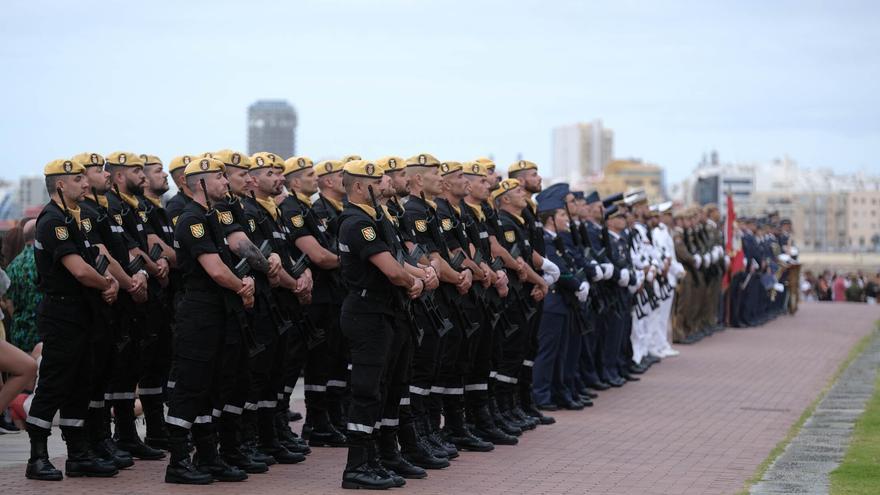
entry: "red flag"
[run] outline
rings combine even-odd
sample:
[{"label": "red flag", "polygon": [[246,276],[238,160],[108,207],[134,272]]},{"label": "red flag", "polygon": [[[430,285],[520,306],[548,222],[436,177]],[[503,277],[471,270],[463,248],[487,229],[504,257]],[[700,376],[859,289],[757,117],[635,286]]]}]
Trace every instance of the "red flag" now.
[{"label": "red flag", "polygon": [[736,215],[734,207],[732,194],[727,193],[727,212],[725,229],[726,241],[726,254],[730,257],[731,261],[729,268],[724,277],[723,286],[725,289],[729,285],[732,275],[744,269],[744,254],[742,250],[741,241],[739,234],[739,230],[735,228]]}]

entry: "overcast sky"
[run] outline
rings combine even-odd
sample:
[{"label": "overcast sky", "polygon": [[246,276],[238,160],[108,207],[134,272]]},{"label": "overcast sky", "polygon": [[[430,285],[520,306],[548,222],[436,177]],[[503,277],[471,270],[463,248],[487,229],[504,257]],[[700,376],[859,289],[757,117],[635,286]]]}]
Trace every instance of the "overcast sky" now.
[{"label": "overcast sky", "polygon": [[119,150],[156,154],[167,161],[175,155],[246,146],[246,106],[260,98],[287,98],[300,115],[296,152],[316,158],[356,153],[371,157],[429,152],[441,159],[466,160],[491,153],[504,167],[518,155],[549,165],[553,126],[598,118],[615,131],[615,156],[642,158],[666,167],[668,182],[683,178],[706,150],[718,149],[723,160],[768,160],[787,153],[804,166],[880,172],[880,1],[565,1],[436,1],[388,0],[240,1],[57,2],[6,0],[0,18],[0,54],[2,111],[0,177],[38,174],[47,161],[85,151],[109,152]]}]

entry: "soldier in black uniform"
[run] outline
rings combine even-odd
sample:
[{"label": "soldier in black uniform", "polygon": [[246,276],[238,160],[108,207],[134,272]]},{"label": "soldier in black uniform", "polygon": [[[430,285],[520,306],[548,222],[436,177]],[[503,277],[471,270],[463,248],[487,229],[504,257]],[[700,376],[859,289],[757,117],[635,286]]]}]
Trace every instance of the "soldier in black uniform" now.
[{"label": "soldier in black uniform", "polygon": [[[167,259],[152,260],[148,254],[150,250],[148,236],[150,232],[143,204],[139,198],[146,181],[143,170],[143,161],[137,154],[126,152],[115,152],[106,157],[105,169],[110,173],[112,188],[107,195],[109,217],[128,239],[130,259],[140,258],[148,275],[148,299],[144,302],[132,304],[119,314],[119,324],[125,328],[131,340],[119,353],[110,388],[110,396],[114,411],[115,435],[120,447],[139,459],[154,460],[165,458],[165,454],[160,450],[144,443],[140,438],[135,427],[134,404],[136,387],[145,411],[150,410],[152,423],[161,422],[164,409],[162,403],[169,362],[162,359],[169,352],[160,343],[169,337],[169,323],[160,319],[161,286],[167,284],[170,265]],[[166,442],[161,437],[158,446],[165,446]]]},{"label": "soldier in black uniform", "polygon": [[482,332],[475,351],[472,369],[465,383],[465,397],[469,422],[474,425],[474,433],[479,437],[495,444],[515,445],[519,442],[515,436],[505,433],[494,420],[490,407],[490,390],[492,386],[491,373],[493,369],[493,350],[496,342],[500,342],[502,332],[514,331],[513,324],[505,314],[504,303],[509,294],[508,279],[503,267],[503,258],[497,258],[491,253],[503,251],[493,233],[492,224],[487,215],[488,207],[486,202],[490,196],[490,183],[485,167],[477,161],[463,164],[463,177],[468,181],[467,196],[462,203],[462,216],[466,232],[470,242],[481,255],[484,260],[502,260],[502,266],[496,268],[493,288],[486,291],[485,298],[491,300],[497,314],[488,315],[493,319],[498,319],[493,326],[490,321],[488,329]]},{"label": "soldier in black uniform", "polygon": [[[521,213],[532,249],[531,266],[541,275],[548,286],[559,277],[560,268],[546,258],[546,250],[543,232],[543,226],[538,218],[537,207],[531,196],[542,191],[542,179],[538,172],[538,168],[535,163],[525,160],[519,160],[508,167],[508,177],[519,180],[526,194],[526,206]],[[538,333],[542,316],[544,305],[539,303],[536,307],[536,314],[529,320],[529,334],[519,386],[519,398],[522,410],[529,416],[538,420],[540,424],[554,424],[556,419],[543,415],[535,406],[532,393],[532,370],[538,346]]]},{"label": "soldier in black uniform", "polygon": [[533,269],[533,255],[528,226],[520,215],[527,206],[527,194],[517,179],[505,179],[499,183],[499,188],[492,192],[492,198],[497,206],[501,233],[498,239],[501,245],[509,252],[515,247],[519,250],[521,258],[514,260],[508,256],[504,261],[510,275],[517,274],[517,279],[524,275],[521,286],[512,288],[511,302],[514,309],[511,313],[518,330],[503,338],[501,359],[497,362],[495,378],[496,382],[495,393],[499,408],[507,419],[520,428],[534,429],[540,420],[525,413],[520,406],[519,382],[525,372],[524,368],[530,368],[524,361],[529,351],[530,333],[530,320],[534,315],[534,305],[542,300],[548,291],[548,284]]},{"label": "soldier in black uniform", "polygon": [[405,289],[408,297],[417,298],[425,287],[422,280],[409,274],[391,255],[389,245],[379,237],[379,227],[375,221],[377,213],[370,203],[369,187],[378,188],[383,172],[374,162],[355,160],[346,164],[343,181],[349,202],[340,218],[339,225],[339,244],[342,272],[349,291],[343,303],[340,326],[350,345],[352,365],[352,401],[348,413],[349,454],[342,482],[343,488],[362,488],[384,489],[402,485],[403,479],[386,471],[379,461],[373,434],[382,415],[384,386],[383,377],[386,373],[394,332],[392,327],[393,315],[389,295],[391,291]]},{"label": "soldier in black uniform", "polygon": [[[331,422],[328,410],[328,402],[339,403],[342,393],[347,387],[347,365],[339,322],[341,302],[346,293],[339,272],[339,262],[335,244],[312,208],[311,196],[317,192],[317,177],[312,160],[307,157],[293,157],[285,161],[284,178],[289,194],[278,204],[281,211],[280,221],[288,231],[288,238],[299,251],[307,255],[313,271],[314,281],[311,303],[304,307],[315,329],[306,341],[307,353],[304,374],[304,392],[307,412],[303,429],[303,438],[312,446],[344,447],[347,439]],[[293,384],[286,384],[287,389],[292,389]]]},{"label": "soldier in black uniform", "polygon": [[253,195],[242,198],[242,204],[249,229],[248,234],[257,246],[267,242],[271,249],[268,291],[258,291],[258,301],[267,304],[261,313],[270,316],[268,323],[273,323],[277,338],[267,343],[267,355],[264,361],[269,361],[270,367],[252,361],[252,368],[268,370],[268,382],[262,387],[264,391],[257,404],[259,426],[260,450],[283,463],[300,463],[311,450],[290,430],[287,419],[290,394],[285,392],[285,386],[294,384],[305,362],[307,340],[313,329],[302,306],[310,302],[312,283],[311,271],[306,267],[300,275],[293,273],[294,258],[298,259],[301,254],[288,240],[288,229],[284,226],[274,199],[282,191],[284,162],[272,153],[261,152],[252,155],[250,173]]},{"label": "soldier in black uniform", "polygon": [[[171,455],[165,478],[166,482],[190,484],[208,484],[214,480],[235,481],[246,479],[246,473],[226,464],[217,453],[212,414],[220,388],[218,366],[227,333],[242,331],[240,324],[242,309],[254,306],[254,279],[248,276],[241,278],[232,271],[232,257],[216,210],[209,206],[225,200],[228,182],[224,175],[225,167],[221,161],[211,158],[192,159],[184,172],[194,200],[186,204],[175,226],[176,255],[179,268],[183,272],[184,294],[176,319],[174,342],[174,364],[176,385],[171,391],[168,403],[169,450]],[[185,440],[191,429],[199,463],[198,469],[190,460]]]},{"label": "soldier in black uniform", "polygon": [[440,174],[440,162],[430,154],[420,154],[406,159],[410,193],[405,205],[405,222],[413,227],[415,243],[421,245],[428,254],[424,261],[433,265],[441,282],[435,298],[446,314],[450,315],[453,326],[445,335],[437,335],[437,340],[433,342],[433,336],[426,335],[415,355],[411,388],[413,411],[422,426],[421,434],[434,448],[434,455],[442,457],[444,450],[449,460],[459,455],[455,446],[440,435],[440,426],[444,395],[463,395],[463,387],[454,387],[453,372],[449,368],[441,369],[442,364],[455,357],[466,324],[458,311],[458,298],[468,293],[473,281],[473,274],[460,266],[456,269],[448,264],[452,259],[442,233],[441,221],[436,212],[437,206],[433,199],[442,192],[442,178]]},{"label": "soldier in black uniform", "polygon": [[119,468],[130,467],[133,463],[131,454],[118,448],[110,435],[110,403],[105,398],[114,367],[118,349],[131,344],[131,338],[119,332],[121,327],[117,324],[119,314],[131,305],[133,301],[144,302],[147,298],[147,276],[145,270],[129,274],[123,265],[129,265],[129,251],[133,246],[118,226],[112,225],[106,209],[107,201],[105,196],[110,184],[109,173],[104,170],[105,159],[97,153],[83,153],[72,158],[84,165],[89,191],[80,203],[82,232],[91,245],[95,246],[107,259],[109,272],[119,283],[122,290],[116,303],[112,306],[101,303],[97,298],[91,298],[96,314],[101,315],[95,322],[92,344],[92,372],[90,377],[91,391],[86,427],[92,450],[103,459],[111,462]]},{"label": "soldier in black uniform", "polygon": [[43,346],[39,386],[35,392],[27,421],[27,430],[30,437],[31,451],[26,472],[27,478],[42,480],[62,480],[62,475],[49,460],[47,442],[55,413],[60,410],[60,424],[69,450],[65,468],[68,476],[114,476],[118,471],[114,465],[95,457],[89,448],[84,429],[89,402],[89,357],[93,323],[97,317],[90,308],[86,298],[97,294],[107,305],[116,301],[119,285],[111,275],[103,275],[94,269],[95,254],[81,232],[79,203],[88,188],[82,164],[71,160],[55,160],[45,166],[46,187],[51,199],[37,219],[35,239],[35,260],[38,276],[38,286],[44,297],[37,310],[37,326]]}]

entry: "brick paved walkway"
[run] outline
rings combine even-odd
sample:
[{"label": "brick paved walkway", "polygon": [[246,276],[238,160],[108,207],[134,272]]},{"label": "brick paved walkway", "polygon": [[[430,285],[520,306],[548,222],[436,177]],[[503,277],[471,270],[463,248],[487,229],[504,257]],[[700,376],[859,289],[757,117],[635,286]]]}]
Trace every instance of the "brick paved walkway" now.
[{"label": "brick paved walkway", "polygon": [[[728,330],[690,347],[681,346],[682,355],[655,366],[640,382],[601,394],[594,408],[579,412],[559,412],[557,424],[526,433],[518,447],[498,447],[494,453],[465,453],[447,470],[431,473],[427,480],[413,480],[397,493],[558,494],[568,493],[625,494],[734,494],[824,386],[853,345],[871,329],[880,312],[876,305],[805,304],[796,317],[783,317],[759,329]],[[273,467],[267,475],[255,475],[243,484],[218,484],[208,487],[183,487],[161,483],[165,462],[142,462],[111,480],[72,479],[50,484],[24,480],[24,465],[0,467],[0,492],[12,495],[52,493],[203,494],[259,493],[263,494],[338,493],[344,449],[316,449],[305,463],[287,467]],[[0,436],[0,450],[6,440]]]}]

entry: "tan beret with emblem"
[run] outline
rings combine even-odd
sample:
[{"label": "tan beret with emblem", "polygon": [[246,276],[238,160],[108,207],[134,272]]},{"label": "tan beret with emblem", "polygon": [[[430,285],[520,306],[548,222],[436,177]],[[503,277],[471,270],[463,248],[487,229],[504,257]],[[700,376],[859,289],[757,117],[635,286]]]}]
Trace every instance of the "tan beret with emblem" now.
[{"label": "tan beret with emblem", "polygon": [[57,159],[48,163],[44,168],[44,175],[47,177],[53,176],[74,175],[80,174],[85,172],[84,166],[78,161],[71,159]]},{"label": "tan beret with emblem", "polygon": [[424,153],[422,154],[416,155],[409,157],[406,161],[406,166],[425,167],[440,167],[440,162],[435,157],[429,154]]},{"label": "tan beret with emblem", "polygon": [[113,166],[138,167],[143,167],[144,162],[138,154],[127,152],[113,152],[106,156],[106,163]]},{"label": "tan beret with emblem", "polygon": [[184,171],[185,176],[188,177],[195,175],[214,172],[225,172],[225,166],[222,161],[215,158],[210,158],[206,157],[204,158],[197,158],[190,161],[190,162],[186,167]]},{"label": "tan beret with emblem", "polygon": [[194,159],[194,155],[183,155],[175,157],[170,161],[169,166],[169,172],[173,172],[179,169],[183,169]]},{"label": "tan beret with emblem", "polygon": [[476,162],[480,164],[485,168],[487,172],[492,171],[496,168],[496,164],[492,159],[485,157],[481,157],[474,160]]},{"label": "tan beret with emblem", "polygon": [[533,169],[537,171],[538,167],[535,163],[525,160],[519,160],[515,162],[508,167],[508,174],[515,173],[520,171]]},{"label": "tan beret with emblem", "polygon": [[508,178],[503,180],[498,184],[498,188],[492,191],[491,196],[493,201],[498,199],[501,196],[512,190],[514,190],[520,186],[520,182],[516,179],[512,179]]},{"label": "tan beret with emblem", "polygon": [[383,172],[382,168],[372,161],[366,160],[353,160],[344,165],[343,170],[347,173],[353,176],[379,179],[383,176]]},{"label": "tan beret with emblem", "polygon": [[148,165],[162,165],[163,163],[159,157],[154,155],[144,154],[139,155],[145,166]]},{"label": "tan beret with emblem", "polygon": [[385,156],[375,161],[376,164],[381,167],[385,173],[394,172],[404,170],[406,165],[406,161],[402,157],[394,156]]},{"label": "tan beret with emblem", "polygon": [[319,177],[329,174],[343,171],[343,162],[335,160],[325,160],[320,162],[314,166],[316,173]]},{"label": "tan beret with emblem", "polygon": [[303,156],[296,157],[296,156],[286,160],[284,163],[284,171],[283,173],[285,176],[289,174],[313,168],[314,163],[310,158]]},{"label": "tan beret with emblem", "polygon": [[221,161],[227,167],[234,167],[244,169],[250,169],[252,165],[252,161],[250,157],[245,154],[229,149],[224,149],[211,153],[212,157]]},{"label": "tan beret with emblem", "polygon": [[87,168],[96,166],[103,167],[105,163],[105,160],[103,156],[97,153],[84,152],[76,155],[71,159],[80,163]]},{"label": "tan beret with emblem", "polygon": [[254,170],[264,168],[277,168],[284,169],[284,160],[276,154],[268,152],[258,152],[251,155],[252,164],[251,165],[251,170]]},{"label": "tan beret with emblem", "polygon": [[442,162],[439,167],[441,176],[445,176],[462,170],[462,164],[459,162],[450,161],[448,162]]},{"label": "tan beret with emblem", "polygon": [[480,176],[485,177],[488,175],[486,170],[484,166],[480,163],[475,161],[476,162],[466,162],[462,164],[463,175]]},{"label": "tan beret with emblem", "polygon": [[347,155],[343,157],[339,160],[343,165],[351,161],[358,160],[362,160],[362,158],[360,155],[352,154],[351,155]]}]

